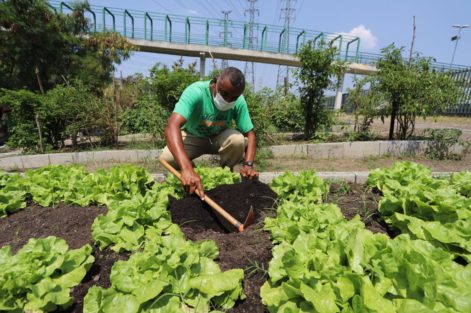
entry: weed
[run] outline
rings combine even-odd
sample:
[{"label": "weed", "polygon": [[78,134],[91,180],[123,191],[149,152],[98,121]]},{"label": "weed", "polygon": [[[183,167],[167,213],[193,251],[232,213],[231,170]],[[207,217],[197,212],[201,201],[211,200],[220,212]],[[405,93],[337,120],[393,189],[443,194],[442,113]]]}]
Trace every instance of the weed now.
[{"label": "weed", "polygon": [[[362,193],[361,196],[360,196],[363,203],[363,211],[361,215],[364,222],[368,220],[373,216],[376,214],[376,210],[370,210],[368,206],[368,202],[367,193],[371,190],[369,189],[371,188],[368,187],[364,188]],[[373,201],[377,204],[375,206],[377,209],[378,205],[378,201],[377,200],[373,198],[372,201]]]},{"label": "weed", "polygon": [[324,196],[324,202],[326,202],[328,196],[332,197],[332,201],[334,202],[338,202],[338,201],[341,197],[346,195],[351,189],[351,187],[349,183],[343,180],[334,178],[328,178],[324,180],[329,186],[327,193]]},{"label": "weed", "polygon": [[246,273],[247,277],[251,277],[257,274],[261,274],[262,277],[267,277],[268,275],[268,269],[266,269],[264,264],[262,262],[261,264],[256,261],[250,260],[249,258],[249,266],[245,268],[244,272]]}]

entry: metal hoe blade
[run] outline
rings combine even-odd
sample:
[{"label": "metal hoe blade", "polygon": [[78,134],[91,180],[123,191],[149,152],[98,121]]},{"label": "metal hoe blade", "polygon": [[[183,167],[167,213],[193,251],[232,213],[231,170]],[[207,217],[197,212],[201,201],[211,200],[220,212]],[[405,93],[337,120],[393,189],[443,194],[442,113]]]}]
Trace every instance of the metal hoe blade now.
[{"label": "metal hoe blade", "polygon": [[239,232],[243,232],[246,228],[254,223],[255,217],[254,211],[252,206],[251,206],[245,221],[244,224],[239,227]]}]

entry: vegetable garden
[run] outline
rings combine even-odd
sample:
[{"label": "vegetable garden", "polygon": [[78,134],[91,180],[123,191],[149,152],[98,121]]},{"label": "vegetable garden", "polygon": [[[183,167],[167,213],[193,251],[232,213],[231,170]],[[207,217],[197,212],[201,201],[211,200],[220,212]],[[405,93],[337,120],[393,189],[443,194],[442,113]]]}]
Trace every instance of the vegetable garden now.
[{"label": "vegetable garden", "polygon": [[223,169],[198,168],[208,194],[237,218],[244,217],[251,206],[255,209],[257,222],[244,233],[235,233],[195,196],[186,196],[175,178],[169,176],[165,182],[157,184],[143,168],[127,165],[89,173],[79,166],[54,166],[28,171],[23,175],[2,173],[0,180],[0,311],[15,312],[346,312],[471,312],[471,172],[463,172],[440,178],[433,177],[430,170],[418,164],[402,162],[389,169],[372,170],[366,186],[324,181],[312,171],[295,173],[288,172],[274,179],[270,186],[254,181],[240,181],[239,176]]}]

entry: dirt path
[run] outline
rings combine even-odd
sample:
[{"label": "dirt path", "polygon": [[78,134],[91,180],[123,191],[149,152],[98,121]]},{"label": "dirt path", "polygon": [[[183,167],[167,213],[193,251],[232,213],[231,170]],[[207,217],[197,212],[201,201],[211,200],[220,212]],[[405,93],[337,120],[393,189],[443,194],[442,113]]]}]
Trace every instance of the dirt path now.
[{"label": "dirt path", "polygon": [[388,156],[382,157],[366,157],[362,159],[313,160],[305,158],[288,158],[264,159],[258,162],[258,170],[266,172],[270,171],[298,171],[312,169],[321,172],[350,172],[369,171],[376,168],[383,167],[390,167],[395,163],[401,161],[409,161],[422,164],[430,168],[436,172],[451,172],[471,170],[471,153],[469,153],[460,160],[432,160],[423,156],[408,156],[408,155],[397,157]]},{"label": "dirt path", "polygon": [[[422,119],[420,118],[416,120],[415,129],[416,127],[416,135],[422,135],[423,131],[428,128],[438,129],[439,128],[453,128],[460,129],[463,133],[460,139],[471,141],[471,117],[460,117],[444,116],[440,116],[435,119],[433,118]],[[389,132],[390,118],[385,118],[384,123],[379,119],[375,120],[372,126],[372,132],[380,135],[386,137],[388,136]]]}]

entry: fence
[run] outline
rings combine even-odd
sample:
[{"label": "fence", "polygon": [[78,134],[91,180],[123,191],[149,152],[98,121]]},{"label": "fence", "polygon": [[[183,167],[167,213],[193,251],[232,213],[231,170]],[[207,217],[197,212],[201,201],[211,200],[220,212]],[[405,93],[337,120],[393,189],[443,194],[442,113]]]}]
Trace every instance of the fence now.
[{"label": "fence", "polygon": [[[459,99],[457,104],[450,107],[441,114],[445,115],[462,116],[467,116],[471,117],[471,68],[464,69],[460,69],[451,71],[451,75],[453,79],[462,81],[463,83],[462,91],[464,95]],[[344,93],[342,96],[342,104],[341,108],[343,112],[349,113],[353,113],[354,109],[349,99],[348,93]],[[325,105],[329,108],[333,109],[335,101],[335,96],[330,96],[325,98]],[[366,94],[369,91],[365,91]]]}]

